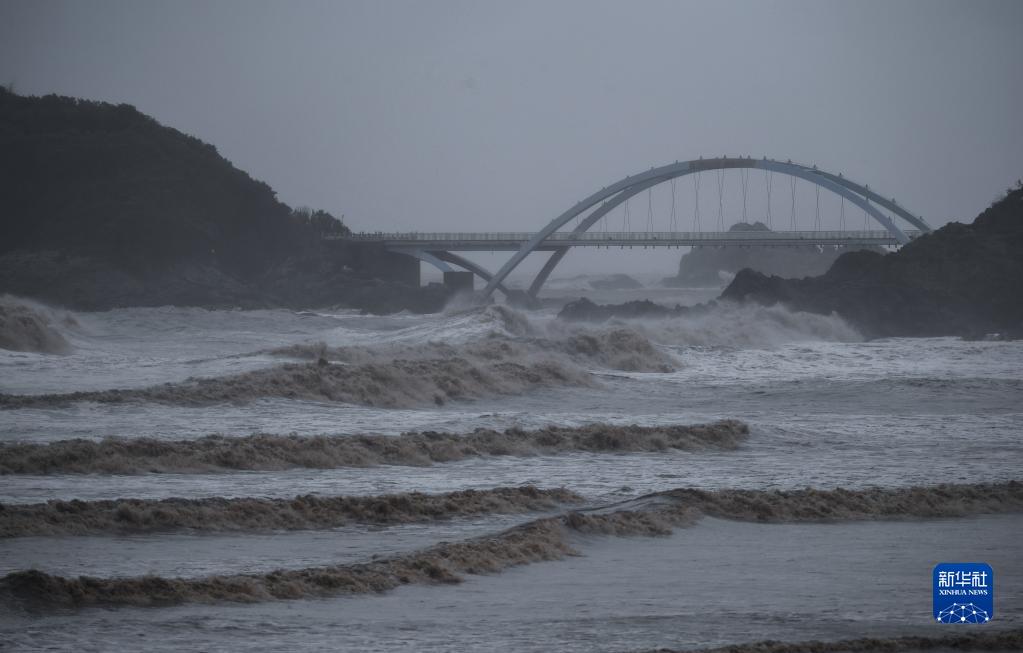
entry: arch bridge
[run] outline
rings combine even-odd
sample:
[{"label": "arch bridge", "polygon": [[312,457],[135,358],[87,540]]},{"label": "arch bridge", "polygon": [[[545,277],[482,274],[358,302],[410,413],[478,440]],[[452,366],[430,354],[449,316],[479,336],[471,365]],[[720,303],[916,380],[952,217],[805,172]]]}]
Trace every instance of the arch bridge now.
[{"label": "arch bridge", "polygon": [[[381,242],[388,250],[412,256],[449,272],[452,264],[478,275],[487,283],[481,294],[488,298],[496,289],[508,294],[503,282],[529,254],[539,251],[552,252],[530,285],[527,294],[534,298],[555,268],[572,247],[593,247],[630,246],[659,247],[711,245],[784,246],[809,244],[847,246],[880,245],[904,245],[917,236],[931,231],[931,227],[921,218],[901,206],[893,199],[875,192],[868,186],[810,166],[764,158],[740,157],[719,157],[677,162],[626,177],[589,195],[555,218],[537,232],[491,233],[364,233],[349,236],[357,240]],[[777,173],[804,180],[833,193],[863,210],[881,228],[873,231],[767,231],[623,232],[589,231],[607,214],[638,194],[666,182],[707,171],[722,171],[737,168],[747,174],[750,169],[764,170],[768,175]],[[494,274],[455,251],[499,251],[513,251],[512,257]],[[570,231],[558,231],[576,219],[576,226]],[[748,184],[743,182],[744,202]]]}]

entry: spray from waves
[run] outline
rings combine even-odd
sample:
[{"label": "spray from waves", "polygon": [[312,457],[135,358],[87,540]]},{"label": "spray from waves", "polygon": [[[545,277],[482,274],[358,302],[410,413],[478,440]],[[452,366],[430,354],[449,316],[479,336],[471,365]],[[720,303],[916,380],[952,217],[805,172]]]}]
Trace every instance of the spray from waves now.
[{"label": "spray from waves", "polygon": [[[196,379],[142,388],[39,395],[0,395],[0,409],[51,407],[82,400],[109,403],[147,401],[181,405],[206,405],[214,403],[249,401],[268,397],[349,403],[389,408],[413,407],[492,396],[520,394],[538,387],[567,386],[595,387],[599,385],[588,369],[594,366],[632,371],[672,371],[674,356],[657,348],[642,336],[629,329],[578,335],[555,341],[517,336],[537,330],[523,315],[501,306],[469,312],[454,330],[465,330],[464,322],[498,325],[480,339],[454,343],[416,340],[331,349],[322,343],[299,345],[273,350],[268,353],[313,361],[309,363],[291,363],[228,376]],[[453,334],[442,328],[419,335],[445,337]]]},{"label": "spray from waves", "polygon": [[738,644],[718,648],[677,650],[661,648],[648,653],[866,653],[873,652],[896,653],[910,653],[930,650],[953,651],[1023,651],[1023,628],[1001,631],[986,631],[958,632],[936,636],[910,636],[879,638],[864,638],[835,641],[823,641],[783,642],[770,640],[745,644]]},{"label": "spray from waves", "polygon": [[420,551],[359,564],[276,571],[270,573],[222,575],[193,579],[149,576],[128,578],[61,577],[36,570],[11,573],[0,579],[0,596],[7,601],[42,607],[105,605],[170,605],[188,602],[247,602],[380,592],[408,584],[460,583],[464,574],[497,573],[513,566],[560,559],[578,553],[570,544],[571,531],[609,535],[662,535],[683,522],[679,517],[672,525],[654,516],[637,513],[617,513],[609,515],[576,515],[539,519],[491,536],[453,543],[442,543]]},{"label": "spray from waves", "polygon": [[[851,326],[836,314],[824,315],[792,311],[780,305],[767,306],[729,301],[718,301],[694,307],[677,307],[673,309],[658,307],[658,311],[646,314],[634,311],[616,311],[620,307],[591,305],[592,319],[610,326],[627,327],[655,343],[680,346],[718,346],[744,348],[753,347],[772,347],[794,342],[815,341],[859,342],[864,338]],[[557,320],[549,328],[550,332],[562,331],[573,332],[580,328],[578,321]]]},{"label": "spray from waves", "polygon": [[1023,508],[1023,483],[1011,482],[1002,484],[948,485],[921,488],[782,492],[725,490],[714,494],[683,489],[659,493],[617,505],[534,520],[494,535],[453,543],[442,543],[419,551],[359,564],[276,571],[264,574],[220,575],[194,579],[147,577],[121,578],[61,577],[34,570],[11,573],[0,579],[0,595],[8,600],[49,606],[122,605],[165,605],[185,602],[256,601],[377,592],[412,583],[427,584],[459,582],[464,574],[496,573],[513,566],[558,559],[578,553],[571,543],[573,534],[612,536],[656,536],[670,534],[674,528],[692,524],[704,513],[755,521],[804,521],[951,516],[963,509],[975,512],[1016,512]]},{"label": "spray from waves", "polygon": [[781,305],[768,306],[720,299],[696,306],[668,308],[646,301],[604,306],[581,302],[589,306],[573,319],[539,320],[504,306],[489,306],[473,314],[477,323],[490,325],[490,334],[514,337],[531,337],[555,340],[580,336],[600,336],[612,332],[629,332],[631,341],[686,346],[769,347],[793,342],[812,341],[860,342],[864,338],[853,327],[836,314],[824,315],[789,310]]},{"label": "spray from waves", "polygon": [[717,302],[711,310],[682,318],[643,322],[638,327],[639,332],[658,343],[688,346],[721,346],[741,348],[758,347],[774,347],[794,342],[811,341],[862,342],[862,336],[838,315],[821,315],[791,311],[781,305],[767,306],[726,302]]},{"label": "spray from waves", "polygon": [[452,434],[432,432],[404,434],[400,436],[300,436],[256,435],[240,437],[208,436],[197,440],[167,441],[149,438],[110,438],[99,441],[79,439],[48,443],[0,444],[0,474],[106,473],[135,474],[150,472],[202,472],[222,470],[278,470],[292,468],[318,468],[361,467],[377,465],[426,465],[474,457],[548,455],[569,452],[655,452],[670,449],[693,450],[733,450],[748,437],[748,425],[731,419],[703,425],[642,427],[595,424],[579,427],[550,427],[530,431],[511,429],[502,432],[483,428],[469,434]]},{"label": "spray from waves", "polygon": [[505,305],[492,304],[484,307],[480,310],[475,307],[470,308],[467,312],[471,314],[479,310],[479,318],[482,322],[491,324],[495,328],[507,335],[514,336],[531,336],[538,335],[537,329],[524,313],[515,310]]},{"label": "spray from waves", "polygon": [[654,346],[649,340],[633,330],[625,329],[615,329],[610,331],[594,333],[581,333],[570,336],[559,344],[559,349],[572,356],[582,356],[604,367],[617,370],[639,372],[674,372],[673,358]]},{"label": "spray from waves", "polygon": [[308,495],[290,499],[234,498],[168,499],[160,500],[126,499],[99,501],[52,501],[42,504],[0,506],[0,537],[21,537],[28,536],[134,534],[187,530],[195,532],[258,532],[263,531],[329,529],[352,524],[390,525],[492,514],[507,514],[553,510],[564,505],[583,502],[582,496],[565,489],[540,489],[532,486],[459,491],[433,495],[416,492],[377,496],[323,497]]},{"label": "spray from waves", "polygon": [[6,296],[0,297],[0,349],[15,351],[60,354],[69,353],[71,346],[57,326],[61,322],[66,326],[75,326],[74,318],[69,315],[61,316],[42,305]]}]

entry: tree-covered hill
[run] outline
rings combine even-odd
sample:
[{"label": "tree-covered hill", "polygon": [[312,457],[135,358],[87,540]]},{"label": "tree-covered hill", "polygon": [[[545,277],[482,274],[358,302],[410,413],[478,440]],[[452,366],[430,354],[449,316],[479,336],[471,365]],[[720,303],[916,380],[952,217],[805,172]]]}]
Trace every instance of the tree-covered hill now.
[{"label": "tree-covered hill", "polygon": [[132,107],[58,96],[22,97],[0,87],[0,291],[87,310],[168,304],[208,306],[283,306],[346,305],[378,312],[439,310],[447,296],[442,290],[418,288],[418,262],[347,241],[323,240],[323,234],[348,234],[346,226],[325,211],[294,210],[279,201],[268,184],[255,180],[222,157],[213,146],[161,124]]},{"label": "tree-covered hill", "polygon": [[185,260],[215,265],[230,274],[246,278],[309,246],[322,229],[344,230],[344,226],[324,213],[295,212],[279,201],[268,184],[254,180],[218,154],[213,146],[163,125],[132,107],[57,96],[21,97],[5,90],[0,91],[0,192],[4,237],[0,243],[0,253],[16,250],[56,250],[65,254],[93,257],[132,271],[154,271]]}]

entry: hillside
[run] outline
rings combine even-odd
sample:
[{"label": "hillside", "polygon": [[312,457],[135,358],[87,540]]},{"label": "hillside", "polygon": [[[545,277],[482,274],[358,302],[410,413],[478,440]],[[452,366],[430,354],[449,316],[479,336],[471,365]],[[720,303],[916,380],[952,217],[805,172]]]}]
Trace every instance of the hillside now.
[{"label": "hillside", "polygon": [[[379,283],[369,293],[358,260],[343,244],[323,242],[323,233],[344,234],[348,228],[324,211],[294,210],[278,200],[268,184],[253,179],[221,156],[213,146],[163,125],[132,107],[58,96],[22,97],[0,88],[0,194],[3,237],[0,241],[0,292],[30,296],[76,308],[97,309],[131,305],[182,304],[213,306],[256,306],[360,303],[362,298],[380,305]],[[402,300],[394,308],[424,308]],[[399,294],[410,295],[419,289],[401,288]]]},{"label": "hillside", "polygon": [[1006,334],[1023,337],[1023,201],[1023,188],[1016,188],[979,215],[972,224],[951,223],[887,255],[866,251],[843,254],[823,276],[803,279],[785,279],[744,269],[722,293],[722,299],[749,300],[769,304],[780,302],[795,309],[820,313],[837,313],[871,337]]}]

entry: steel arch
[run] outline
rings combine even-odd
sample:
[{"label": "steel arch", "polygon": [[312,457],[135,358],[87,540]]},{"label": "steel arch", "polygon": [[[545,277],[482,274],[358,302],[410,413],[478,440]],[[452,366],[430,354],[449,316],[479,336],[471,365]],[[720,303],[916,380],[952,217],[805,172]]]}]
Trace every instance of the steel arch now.
[{"label": "steel arch", "polygon": [[[584,233],[592,226],[609,212],[640,192],[659,184],[660,179],[639,184],[634,188],[628,191],[624,191],[602,203],[600,207],[581,221],[577,227],[571,232],[575,234]],[[542,286],[546,281],[553,270],[572,247],[566,246],[553,251],[550,256],[529,287],[528,293],[531,297],[535,297]]]},{"label": "steel arch", "polygon": [[[850,181],[843,176],[825,172],[814,167],[764,158],[720,157],[677,162],[629,176],[588,196],[554,219],[522,246],[493,276],[483,291],[484,297],[488,297],[525,258],[561,227],[587,211],[604,203],[580,223],[574,232],[579,233],[586,231],[610,210],[643,190],[664,182],[698,172],[735,168],[752,168],[775,172],[803,179],[843,197],[862,209],[888,231],[898,242],[905,244],[910,240],[890,217],[881,212],[875,204],[883,207],[924,232],[932,231],[925,221],[897,204],[862,185]],[[530,287],[530,294],[534,295],[567,251],[566,247],[555,250]]]}]

